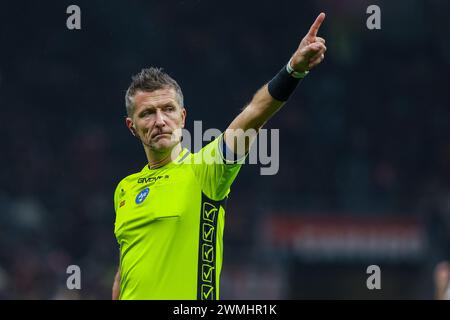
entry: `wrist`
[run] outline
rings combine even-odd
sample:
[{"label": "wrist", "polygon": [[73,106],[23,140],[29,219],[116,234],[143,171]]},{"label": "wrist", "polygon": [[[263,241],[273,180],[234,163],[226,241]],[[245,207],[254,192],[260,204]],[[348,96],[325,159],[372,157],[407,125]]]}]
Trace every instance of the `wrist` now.
[{"label": "wrist", "polygon": [[302,71],[297,71],[293,69],[292,64],[292,56],[291,58],[286,65],[286,70],[291,76],[295,78],[300,79],[304,78],[309,72],[308,70]]},{"label": "wrist", "polygon": [[299,82],[301,82],[302,78],[293,77],[292,73],[288,73],[287,65],[284,65],[274,78],[268,83],[268,90],[270,95],[275,99],[279,101],[283,102],[287,101],[292,93],[293,93]]}]

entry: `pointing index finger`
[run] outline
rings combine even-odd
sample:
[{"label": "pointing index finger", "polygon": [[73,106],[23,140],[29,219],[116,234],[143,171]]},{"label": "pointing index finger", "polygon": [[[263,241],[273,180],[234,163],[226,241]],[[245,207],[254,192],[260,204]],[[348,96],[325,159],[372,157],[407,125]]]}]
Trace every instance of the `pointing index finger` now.
[{"label": "pointing index finger", "polygon": [[309,31],[307,36],[314,37],[316,36],[321,25],[325,18],[325,13],[321,12],[323,13],[320,13],[314,22],[311,26]]}]

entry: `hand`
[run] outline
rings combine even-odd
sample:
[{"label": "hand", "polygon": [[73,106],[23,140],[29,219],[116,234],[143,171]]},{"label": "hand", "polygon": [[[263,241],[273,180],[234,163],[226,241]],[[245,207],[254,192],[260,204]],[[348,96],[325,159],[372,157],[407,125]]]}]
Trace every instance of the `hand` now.
[{"label": "hand", "polygon": [[441,262],[436,266],[434,274],[434,278],[436,289],[440,291],[445,291],[447,288],[450,282],[450,263],[446,261],[442,262]]},{"label": "hand", "polygon": [[320,63],[324,58],[324,54],[326,50],[325,39],[317,36],[318,31],[321,25],[325,18],[325,13],[320,13],[310,28],[309,32],[307,34],[302,40],[298,48],[292,57],[291,62],[291,66],[295,71],[300,72],[308,71]]}]

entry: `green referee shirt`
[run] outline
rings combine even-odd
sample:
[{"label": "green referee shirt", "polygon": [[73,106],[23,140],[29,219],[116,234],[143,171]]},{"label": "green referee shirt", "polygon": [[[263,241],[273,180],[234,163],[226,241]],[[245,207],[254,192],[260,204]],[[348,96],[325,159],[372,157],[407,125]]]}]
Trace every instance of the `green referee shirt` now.
[{"label": "green referee shirt", "polygon": [[121,274],[120,299],[189,299],[210,300],[219,299],[220,274],[222,265],[225,204],[231,185],[238,173],[243,161],[229,163],[222,155],[223,134],[193,155],[185,148],[176,159],[163,167],[151,170],[147,165],[140,172],[127,176],[117,186],[114,197],[116,216],[114,231],[120,248],[120,270]]}]

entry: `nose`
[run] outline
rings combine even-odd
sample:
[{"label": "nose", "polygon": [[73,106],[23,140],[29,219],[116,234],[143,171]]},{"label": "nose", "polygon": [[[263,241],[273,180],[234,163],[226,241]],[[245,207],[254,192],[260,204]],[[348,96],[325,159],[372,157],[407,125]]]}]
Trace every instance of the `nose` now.
[{"label": "nose", "polygon": [[165,120],[164,113],[159,109],[156,110],[155,126],[159,128],[161,128],[165,126]]}]

